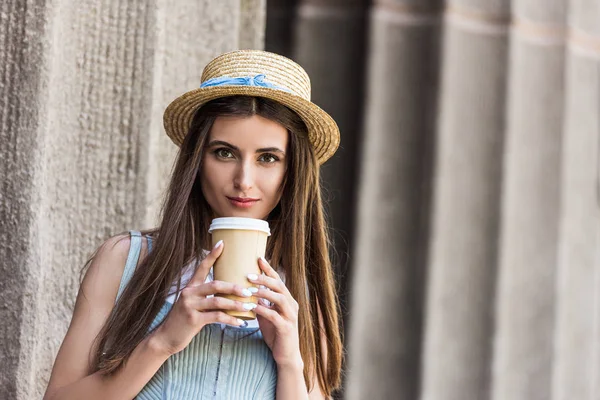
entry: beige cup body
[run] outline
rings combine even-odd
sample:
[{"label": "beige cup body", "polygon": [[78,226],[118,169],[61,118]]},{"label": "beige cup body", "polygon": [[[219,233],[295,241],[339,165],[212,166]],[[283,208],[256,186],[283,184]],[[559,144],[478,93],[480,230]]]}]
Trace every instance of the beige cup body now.
[{"label": "beige cup body", "polygon": [[[267,233],[262,231],[254,230],[230,229],[219,229],[212,232],[212,241],[213,247],[219,240],[223,240],[224,244],[223,252],[213,267],[214,279],[237,284],[245,288],[255,286],[247,279],[247,275],[251,273],[259,275],[262,273],[258,264],[258,258],[265,256],[267,237]],[[234,316],[243,320],[250,320],[256,318],[256,314],[252,311],[226,311],[227,314]],[[230,295],[218,295],[224,297],[239,301],[257,303],[258,299],[254,296],[246,298]]]}]

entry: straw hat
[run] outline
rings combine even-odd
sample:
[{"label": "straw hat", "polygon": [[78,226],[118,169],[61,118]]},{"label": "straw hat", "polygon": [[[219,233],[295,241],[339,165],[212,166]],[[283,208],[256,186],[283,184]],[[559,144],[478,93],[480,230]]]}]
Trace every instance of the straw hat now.
[{"label": "straw hat", "polygon": [[323,163],[334,154],[339,145],[340,138],[339,129],[333,118],[310,100],[311,91],[309,77],[302,67],[288,58],[269,52],[257,50],[241,50],[225,53],[215,58],[204,68],[201,79],[201,86],[178,97],[166,108],[163,119],[166,133],[177,146],[181,145],[189,129],[193,116],[200,106],[211,100],[222,97],[236,95],[244,95],[268,98],[281,103],[297,113],[305,123],[308,129],[309,140],[314,147],[319,164]]}]

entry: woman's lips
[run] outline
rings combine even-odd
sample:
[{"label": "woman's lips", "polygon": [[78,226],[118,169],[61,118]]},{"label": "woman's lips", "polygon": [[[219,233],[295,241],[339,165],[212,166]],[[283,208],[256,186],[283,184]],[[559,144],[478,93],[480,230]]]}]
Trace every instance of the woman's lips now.
[{"label": "woman's lips", "polygon": [[227,197],[231,204],[235,206],[235,207],[244,208],[248,208],[252,207],[255,203],[259,201],[259,199],[247,198],[231,197]]}]

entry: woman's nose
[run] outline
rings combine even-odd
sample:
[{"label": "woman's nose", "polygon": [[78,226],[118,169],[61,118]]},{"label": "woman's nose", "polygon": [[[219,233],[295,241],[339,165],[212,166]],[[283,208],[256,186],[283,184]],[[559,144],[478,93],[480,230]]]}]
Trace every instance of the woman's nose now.
[{"label": "woman's nose", "polygon": [[236,174],[234,180],[234,186],[239,189],[243,191],[250,190],[253,186],[253,173],[254,173],[252,165],[247,162],[242,162],[237,169]]}]

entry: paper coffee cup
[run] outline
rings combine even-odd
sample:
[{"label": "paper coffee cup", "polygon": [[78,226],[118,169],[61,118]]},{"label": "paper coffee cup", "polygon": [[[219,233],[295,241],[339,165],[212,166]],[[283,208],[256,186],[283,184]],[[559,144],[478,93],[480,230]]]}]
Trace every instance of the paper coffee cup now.
[{"label": "paper coffee cup", "polygon": [[[258,258],[265,256],[267,237],[271,235],[268,222],[260,219],[234,217],[214,218],[208,231],[212,236],[212,247],[221,239],[224,243],[223,251],[213,267],[214,279],[237,284],[245,288],[255,286],[247,278],[248,274],[253,273],[259,275],[263,272],[258,265]],[[252,311],[225,311],[228,314],[244,320],[256,319],[256,314]],[[217,294],[219,296],[243,302],[251,302],[256,304],[258,299],[254,297],[242,297]]]}]

